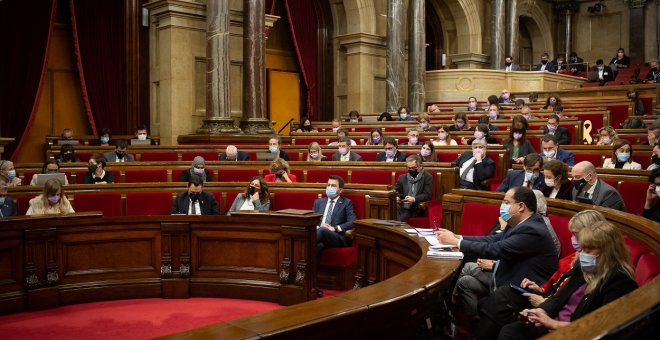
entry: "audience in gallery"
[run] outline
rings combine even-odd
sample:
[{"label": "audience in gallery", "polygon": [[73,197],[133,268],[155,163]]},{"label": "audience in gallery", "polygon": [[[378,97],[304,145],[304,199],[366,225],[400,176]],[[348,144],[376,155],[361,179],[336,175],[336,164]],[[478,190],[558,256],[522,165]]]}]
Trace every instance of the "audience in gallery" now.
[{"label": "audience in gallery", "polygon": [[477,111],[481,111],[483,110],[478,104],[477,98],[475,97],[469,97],[468,101],[467,110],[467,111],[472,112]]},{"label": "audience in gallery", "polygon": [[501,92],[500,96],[498,99],[499,103],[506,104],[511,104],[515,102],[515,97],[512,96],[508,90],[509,89],[503,89]]},{"label": "audience in gallery", "polygon": [[517,64],[513,62],[513,57],[509,55],[508,54],[505,58],[505,66],[503,70],[508,71],[520,71],[520,66]]},{"label": "audience in gallery", "polygon": [[623,139],[619,139],[612,143],[612,157],[605,159],[602,168],[617,169],[622,169],[641,170],[642,168],[640,164],[633,161],[633,151],[632,146],[628,140]]},{"label": "audience in gallery", "polygon": [[611,59],[611,60],[609,64],[611,69],[615,71],[619,69],[624,69],[629,67],[630,65],[630,58],[625,54],[625,50],[623,48],[619,48],[615,57]]},{"label": "audience in gallery", "polygon": [[565,56],[561,54],[559,54],[555,60],[554,63],[555,64],[557,69],[556,72],[558,73],[564,71],[568,71],[568,66],[565,59]]},{"label": "audience in gallery", "polygon": [[404,106],[402,106],[397,110],[398,118],[399,121],[416,121],[415,117],[411,116],[408,108]]},{"label": "audience in gallery", "polygon": [[489,136],[489,130],[488,125],[484,124],[476,124],[474,131],[473,138],[463,137],[461,139],[461,144],[466,145],[472,145],[473,140],[479,140],[483,139],[489,144],[498,144],[497,138]]},{"label": "audience in gallery", "polygon": [[383,134],[380,128],[373,128],[370,133],[369,137],[365,143],[365,145],[383,145]]},{"label": "audience in gallery", "polygon": [[200,176],[194,175],[189,178],[188,185],[188,190],[178,194],[175,198],[170,214],[200,215],[219,215],[220,213],[218,203],[213,194],[210,193],[203,190],[203,186],[204,182]]},{"label": "audience in gallery", "polygon": [[110,146],[112,142],[112,134],[110,129],[108,128],[104,128],[100,130],[98,138],[98,145],[103,146]]},{"label": "audience in gallery", "polygon": [[550,58],[548,54],[549,53],[542,53],[540,58],[540,62],[536,67],[536,71],[544,71],[553,72],[553,73],[557,71],[556,66],[548,59]]},{"label": "audience in gallery", "polygon": [[654,123],[648,126],[647,129],[648,131],[647,136],[647,140],[643,141],[640,142],[640,145],[655,145],[659,143],[660,143],[660,124],[659,124],[655,122]]},{"label": "audience in gallery", "polygon": [[334,161],[340,161],[344,162],[349,161],[363,161],[362,157],[358,154],[350,151],[350,149],[352,140],[347,137],[343,136],[339,137],[337,142],[338,150],[337,152],[333,154],[332,159]]},{"label": "audience in gallery", "polygon": [[556,159],[565,163],[570,166],[575,165],[573,154],[571,152],[561,149],[559,146],[558,140],[556,136],[551,134],[545,134],[542,140],[542,154],[541,154],[544,158],[544,163],[552,159]]},{"label": "audience in gallery", "polygon": [[356,123],[362,121],[362,119],[361,119],[358,111],[354,110],[349,112],[349,122],[354,123]]},{"label": "audience in gallery", "polygon": [[7,197],[8,190],[8,186],[6,182],[0,180],[0,218],[15,216],[17,215],[17,209],[13,199],[11,197]]},{"label": "audience in gallery", "polygon": [[547,300],[552,298],[566,287],[571,287],[568,283],[575,274],[578,279],[582,272],[580,268],[579,254],[581,249],[576,237],[582,229],[607,220],[601,213],[594,210],[587,210],[576,213],[569,221],[568,228],[572,234],[571,241],[574,253],[559,260],[558,270],[546,282],[535,281],[525,278],[519,283],[514,281],[513,283],[530,292],[522,293],[514,289],[503,289],[497,290],[481,303],[479,311],[480,317],[477,328],[473,335],[476,339],[492,339],[496,337],[503,326],[517,321],[516,313],[527,308],[537,307]]},{"label": "audience in gallery", "polygon": [[459,166],[459,188],[465,189],[486,190],[490,190],[490,180],[494,174],[495,167],[495,163],[491,158],[487,156],[487,140],[483,139],[475,139],[472,143],[472,150],[465,152],[452,162],[452,166]]},{"label": "audience in gallery", "polygon": [[635,89],[629,89],[627,93],[627,98],[631,101],[632,105],[632,111],[634,115],[640,116],[645,114],[645,108],[643,102],[639,97],[639,92]]},{"label": "audience in gallery", "polygon": [[270,174],[264,176],[266,182],[271,183],[276,183],[274,182],[283,183],[294,183],[297,181],[296,176],[290,173],[290,167],[288,162],[281,158],[276,158],[271,162],[270,167]]},{"label": "audience in gallery", "polygon": [[648,170],[654,170],[658,168],[660,168],[660,144],[655,143],[653,148],[652,150],[652,154],[651,158],[652,162],[647,169]]},{"label": "audience in gallery", "polygon": [[303,117],[303,119],[301,119],[302,123],[296,131],[296,132],[303,133],[303,132],[308,133],[314,133],[318,132],[317,130],[312,127],[311,120],[307,117]]},{"label": "audience in gallery", "polygon": [[451,133],[447,127],[448,126],[442,125],[438,127],[438,132],[437,139],[432,142],[436,146],[443,146],[458,145],[456,141],[455,140],[451,138]]},{"label": "audience in gallery", "polygon": [[346,137],[351,145],[354,146],[358,144],[352,139],[348,138],[348,130],[345,128],[339,128],[336,133],[337,133],[337,140],[333,142],[330,143],[329,146],[334,146],[338,145],[338,142],[339,138],[344,137]]},{"label": "audience in gallery", "polygon": [[334,118],[331,123],[332,129],[332,131],[336,133],[341,127],[341,120],[338,118]]},{"label": "audience in gallery", "polygon": [[616,189],[602,180],[598,178],[598,174],[593,164],[587,161],[583,161],[572,167],[571,174],[574,186],[573,193],[573,201],[576,201],[626,212],[626,208],[622,198]]},{"label": "audience in gallery", "polygon": [[562,101],[560,97],[556,94],[550,94],[546,100],[546,102],[544,106],[543,107],[544,110],[550,110],[559,105],[562,105]]},{"label": "audience in gallery", "polygon": [[422,146],[420,150],[420,158],[421,156],[423,162],[436,162],[438,161],[436,152],[435,151],[435,147],[433,142],[429,141],[426,141]]},{"label": "audience in gallery", "polygon": [[75,213],[75,212],[65,195],[63,185],[58,179],[49,179],[45,184],[42,192],[43,193],[29,201],[29,207],[25,215],[59,214]]},{"label": "audience in gallery", "polygon": [[660,62],[656,59],[650,62],[650,66],[651,68],[648,72],[645,78],[645,82],[648,83],[660,83]]},{"label": "audience in gallery", "polygon": [[381,162],[401,162],[405,161],[408,155],[404,152],[397,150],[397,140],[391,137],[384,138],[384,151],[377,154],[376,161]]},{"label": "audience in gallery", "polygon": [[536,154],[537,152],[527,138],[527,130],[526,125],[520,122],[513,122],[507,139],[503,140],[502,144],[509,152],[511,156],[512,164],[520,164],[524,162],[525,157],[531,154]]},{"label": "audience in gallery", "polygon": [[103,154],[103,156],[107,162],[132,162],[135,160],[133,155],[127,153],[128,143],[124,140],[117,140],[114,151],[107,152]]},{"label": "audience in gallery", "polygon": [[569,133],[567,128],[559,125],[560,119],[559,115],[553,114],[548,116],[547,125],[541,129],[545,135],[549,134],[555,136],[559,145],[566,145],[570,144]]},{"label": "audience in gallery", "polygon": [[224,153],[221,154],[219,158],[220,161],[249,161],[250,157],[248,153],[244,151],[239,151],[236,146],[232,145],[228,145]]},{"label": "audience in gallery", "polygon": [[608,146],[612,145],[615,141],[619,140],[618,134],[614,128],[610,126],[604,126],[598,130],[598,135],[594,136],[595,144],[598,145],[603,145]]},{"label": "audience in gallery", "polygon": [[571,52],[569,56],[569,64],[568,64],[570,71],[574,74],[572,75],[577,75],[583,72],[584,70],[584,60],[578,56],[576,52]]},{"label": "audience in gallery", "polygon": [[8,187],[22,186],[22,179],[17,176],[15,168],[13,162],[8,160],[0,160],[0,181],[5,182]]},{"label": "audience in gallery", "polygon": [[449,132],[450,131],[470,131],[471,129],[470,127],[468,118],[465,112],[457,112],[454,116],[453,120],[454,124],[448,127]]},{"label": "audience in gallery", "polygon": [[[643,216],[653,221],[660,222],[660,168],[656,168],[649,174],[648,181],[651,183],[647,189],[645,203],[643,212]],[[2,194],[2,190],[0,187],[0,197]]]},{"label": "audience in gallery", "polygon": [[318,142],[313,142],[308,145],[308,151],[306,159],[306,161],[310,162],[314,162],[327,161],[327,157],[323,155],[322,149]]},{"label": "audience in gallery", "polygon": [[186,171],[182,172],[179,178],[179,182],[189,183],[193,177],[199,177],[204,182],[209,182],[213,181],[212,175],[209,170],[205,168],[205,159],[200,156],[195,156],[192,163],[191,168]]},{"label": "audience in gallery", "polygon": [[266,181],[261,176],[255,176],[248,184],[245,191],[237,195],[228,211],[228,215],[235,211],[246,210],[268,211],[270,208],[270,197]]},{"label": "audience in gallery", "polygon": [[[281,158],[287,161],[290,161],[289,155],[284,151],[280,149],[281,143],[281,138],[278,136],[272,136],[269,140],[269,144],[268,149],[270,153],[275,154],[275,158]],[[339,136],[339,131],[338,134]]]},{"label": "audience in gallery", "polygon": [[149,138],[148,134],[148,130],[146,125],[142,124],[137,126],[135,132],[135,136],[137,140],[142,140],[140,141],[149,140],[151,145],[155,145],[156,143],[154,139]]},{"label": "audience in gallery", "polygon": [[376,119],[379,121],[393,121],[393,119],[390,113],[388,112],[382,112],[380,116]]},{"label": "audience in gallery", "polygon": [[419,139],[419,135],[420,135],[416,128],[412,128],[408,130],[407,137],[407,141],[402,143],[400,143],[400,145],[405,146],[418,146],[423,144]]},{"label": "audience in gallery", "polygon": [[422,132],[435,132],[436,128],[432,127],[430,124],[430,116],[426,113],[421,113],[418,118],[419,122],[419,131]]},{"label": "audience in gallery", "polygon": [[[50,160],[46,162],[45,162],[42,168],[42,170],[41,174],[51,174],[59,173],[60,168],[58,164],[54,160]],[[40,174],[34,174],[30,182],[30,186],[36,186],[38,181],[38,177]],[[63,184],[67,185],[69,184],[68,179],[65,175],[64,179],[64,183]]]},{"label": "audience in gallery", "polygon": [[353,203],[348,197],[341,197],[345,185],[344,180],[341,176],[331,175],[328,179],[325,193],[326,197],[316,199],[313,204],[312,210],[316,213],[322,215],[317,230],[317,263],[320,263],[322,252],[327,248],[351,246],[352,239],[346,236],[346,231],[353,229],[353,223],[356,219]]},{"label": "audience in gallery", "polygon": [[115,181],[113,173],[111,171],[105,172],[106,164],[107,164],[105,158],[98,154],[91,157],[88,162],[88,171],[85,176],[83,180],[84,184],[101,184],[114,183]]},{"label": "audience in gallery", "polygon": [[615,77],[614,72],[610,67],[605,65],[602,59],[598,59],[592,75],[589,76],[590,80],[594,82],[598,82],[599,86],[603,86],[606,82],[610,81],[614,81]]},{"label": "audience in gallery", "polygon": [[533,189],[540,190],[544,189],[545,178],[541,173],[541,169],[543,165],[543,159],[537,153],[531,153],[524,157],[522,170],[509,170],[505,178],[496,191],[501,192],[505,192],[514,187],[521,186]]},{"label": "audience in gallery", "polygon": [[542,190],[545,197],[560,199],[571,200],[573,199],[573,190],[574,186],[568,175],[569,167],[563,162],[553,159],[552,160],[545,162],[542,167],[544,180],[544,186]]},{"label": "audience in gallery", "polygon": [[397,194],[396,200],[397,206],[397,220],[403,221],[411,217],[415,217],[422,216],[425,211],[420,208],[419,204],[430,200],[433,196],[433,178],[429,173],[424,170],[422,158],[417,155],[409,156],[405,159],[407,171],[407,173],[399,176],[394,188]]},{"label": "audience in gallery", "polygon": [[[480,116],[477,122],[477,124],[484,124],[488,126],[489,131],[499,131],[499,127],[493,124],[491,124],[491,119],[487,114],[484,114]],[[494,119],[492,120],[493,122],[494,120]]]},{"label": "audience in gallery", "polygon": [[68,140],[73,140],[73,134],[74,136],[73,129],[67,127],[63,129],[61,135],[61,139]]}]

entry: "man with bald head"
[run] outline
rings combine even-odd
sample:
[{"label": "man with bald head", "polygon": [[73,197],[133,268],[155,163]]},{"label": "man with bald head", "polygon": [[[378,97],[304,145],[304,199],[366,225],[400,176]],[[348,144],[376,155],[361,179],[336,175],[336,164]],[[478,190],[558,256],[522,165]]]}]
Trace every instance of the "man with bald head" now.
[{"label": "man with bald head", "polygon": [[228,145],[226,149],[226,152],[221,154],[219,160],[222,161],[246,161],[250,160],[249,155],[247,152],[237,150],[236,146],[232,145]]},{"label": "man with bald head", "polygon": [[571,173],[574,185],[573,194],[573,200],[581,202],[614,209],[626,212],[625,205],[620,195],[616,189],[598,178],[598,174],[596,173],[596,169],[593,164],[587,161],[583,161],[573,166]]}]

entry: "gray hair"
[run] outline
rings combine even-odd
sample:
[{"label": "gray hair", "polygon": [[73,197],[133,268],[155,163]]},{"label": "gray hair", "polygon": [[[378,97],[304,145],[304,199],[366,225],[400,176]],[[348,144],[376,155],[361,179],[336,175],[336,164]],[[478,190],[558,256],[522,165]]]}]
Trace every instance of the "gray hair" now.
[{"label": "gray hair", "polygon": [[5,171],[7,170],[9,164],[12,163],[10,160],[0,160],[0,170]]},{"label": "gray hair", "polygon": [[201,164],[201,165],[205,166],[205,159],[201,156],[197,156],[193,159],[192,166],[193,168],[197,168],[197,166]]},{"label": "gray hair", "polygon": [[478,145],[480,144],[485,147],[487,147],[487,142],[485,138],[475,138],[472,143],[472,146]]},{"label": "gray hair", "polygon": [[410,162],[415,161],[417,166],[419,166],[423,165],[423,161],[421,157],[422,156],[416,155],[411,155],[406,158],[406,162]]},{"label": "gray hair", "polygon": [[561,244],[551,223],[551,222],[547,216],[547,201],[543,193],[539,190],[532,190],[536,198],[537,207],[537,211],[542,217],[547,228],[549,232],[558,255],[560,254],[561,248]]},{"label": "gray hair", "polygon": [[6,192],[8,190],[8,186],[6,182],[2,181],[0,181],[0,191],[4,191]]},{"label": "gray hair", "polygon": [[226,149],[226,153],[237,153],[237,147],[233,145],[228,145]]}]

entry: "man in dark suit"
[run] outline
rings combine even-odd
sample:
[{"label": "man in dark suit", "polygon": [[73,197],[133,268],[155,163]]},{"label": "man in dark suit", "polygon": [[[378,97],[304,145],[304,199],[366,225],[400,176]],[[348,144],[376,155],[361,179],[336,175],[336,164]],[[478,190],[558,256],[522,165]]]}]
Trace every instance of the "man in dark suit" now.
[{"label": "man in dark suit", "polygon": [[566,145],[570,144],[570,139],[568,129],[559,125],[560,117],[555,114],[551,114],[548,118],[547,126],[542,128],[544,134],[550,134],[556,136],[559,145]]},{"label": "man in dark suit", "polygon": [[200,176],[192,176],[188,183],[188,190],[177,195],[171,210],[171,214],[203,215],[218,215],[220,214],[218,202],[211,193],[203,191],[203,182]]},{"label": "man in dark suit", "polygon": [[246,152],[237,150],[236,146],[232,145],[228,145],[226,149],[226,152],[221,154],[219,160],[222,161],[249,161],[250,159],[249,154]]},{"label": "man in dark suit", "polygon": [[569,61],[568,66],[570,70],[574,75],[578,75],[584,71],[584,60],[578,56],[576,52],[571,52],[569,57]]},{"label": "man in dark suit", "polygon": [[420,146],[423,144],[419,139],[419,131],[415,128],[413,128],[408,130],[407,138],[407,142],[401,143],[400,144],[400,145],[405,146]]},{"label": "man in dark suit", "polygon": [[363,161],[362,157],[358,154],[350,151],[351,141],[347,136],[343,136],[338,138],[338,151],[332,157],[332,161],[353,161],[351,162],[359,161]]},{"label": "man in dark suit", "polygon": [[505,59],[505,65],[504,70],[507,71],[520,71],[520,66],[517,64],[513,63],[513,59],[512,56],[506,56]]},{"label": "man in dark suit", "polygon": [[452,162],[452,165],[460,167],[459,174],[460,178],[459,187],[465,189],[486,190],[490,190],[488,180],[493,176],[495,168],[495,164],[493,160],[486,155],[487,151],[487,143],[484,137],[480,139],[474,139],[472,143],[472,151],[465,151],[462,155]]},{"label": "man in dark suit", "polygon": [[573,200],[588,203],[595,205],[619,210],[625,212],[626,208],[622,198],[616,189],[598,178],[598,175],[593,164],[587,161],[584,161],[577,164],[572,168],[571,173],[574,185],[573,194]]},{"label": "man in dark suit", "polygon": [[377,153],[377,161],[382,162],[403,162],[407,158],[407,154],[398,150],[397,149],[397,140],[391,137],[386,137],[383,142],[385,151]]},{"label": "man in dark suit", "polygon": [[596,62],[596,67],[594,68],[593,75],[588,78],[595,78],[594,81],[598,82],[600,86],[603,86],[606,82],[610,81],[614,81],[615,77],[613,70],[608,66],[604,65],[603,59],[598,59]]},{"label": "man in dark suit", "polygon": [[8,185],[4,181],[0,181],[0,218],[14,216],[18,213],[15,205],[13,199],[6,197],[8,189]]},{"label": "man in dark suit", "polygon": [[572,153],[559,148],[559,144],[556,136],[551,134],[545,134],[542,140],[542,154],[540,154],[544,159],[544,163],[552,159],[556,159],[565,163],[570,166],[576,165],[575,164],[574,158]]},{"label": "man in dark suit", "polygon": [[545,179],[541,171],[543,164],[543,160],[541,156],[534,153],[526,155],[523,162],[523,170],[509,170],[507,175],[497,190],[499,192],[506,192],[513,187],[522,186],[538,190],[543,190],[545,183],[544,184]]},{"label": "man in dark suit", "polygon": [[[541,215],[537,213],[537,206],[535,194],[531,189],[524,187],[515,187],[507,191],[500,207],[500,217],[507,222],[507,226],[502,232],[484,236],[458,236],[445,229],[438,230],[438,238],[441,243],[458,247],[465,257],[498,260],[493,267],[493,272],[489,290],[486,294],[502,287],[508,286],[512,283],[519,284],[525,277],[535,282],[545,282],[556,271],[558,264],[558,254],[549,231]],[[459,293],[459,298],[468,299],[477,299],[477,297]]]},{"label": "man in dark suit", "polygon": [[351,200],[340,196],[344,186],[344,181],[342,177],[335,175],[330,175],[326,187],[326,197],[316,199],[313,204],[313,211],[323,216],[317,229],[317,257],[320,263],[321,253],[325,248],[336,247],[345,247],[350,246],[351,240],[345,236],[347,230],[353,229],[353,223],[356,218],[353,205]]},{"label": "man in dark suit", "polygon": [[643,145],[655,145],[659,143],[660,141],[660,124],[657,123],[659,122],[654,122],[654,123],[648,126],[647,131],[648,129],[647,136],[647,140],[642,141],[638,144]]},{"label": "man in dark suit", "polygon": [[553,73],[557,71],[556,65],[555,65],[549,60],[549,56],[548,53],[543,53],[541,56],[541,63],[537,64],[536,71],[544,71],[553,72]]},{"label": "man in dark suit", "polygon": [[430,200],[433,195],[433,177],[423,169],[423,161],[419,155],[415,155],[407,157],[406,162],[408,173],[400,175],[395,185],[394,189],[397,193],[397,218],[401,221],[406,220],[407,218],[420,216],[424,213],[419,207],[420,203]]},{"label": "man in dark suit", "polygon": [[124,140],[117,140],[115,146],[115,151],[106,152],[103,155],[107,162],[130,162],[134,161],[133,156],[127,153],[127,142]]}]

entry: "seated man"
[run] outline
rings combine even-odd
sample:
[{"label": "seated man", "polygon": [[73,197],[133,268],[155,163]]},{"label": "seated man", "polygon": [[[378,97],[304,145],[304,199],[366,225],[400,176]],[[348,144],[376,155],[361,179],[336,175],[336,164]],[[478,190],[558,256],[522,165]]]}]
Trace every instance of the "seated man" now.
[{"label": "seated man", "polygon": [[420,146],[423,144],[419,139],[419,131],[416,130],[418,129],[411,129],[409,130],[408,131],[407,138],[408,138],[407,142],[403,143],[400,143],[400,145],[405,146]]},{"label": "seated man", "polygon": [[615,76],[613,70],[608,66],[604,65],[604,61],[601,59],[596,60],[596,66],[592,74],[588,76],[589,80],[593,82],[598,82],[600,86],[603,86],[606,82],[615,80]]},{"label": "seated man", "polygon": [[15,216],[17,215],[17,209],[12,198],[7,198],[8,187],[7,183],[3,181],[0,181],[0,218]]},{"label": "seated man", "polygon": [[647,140],[642,141],[641,140],[640,145],[655,145],[659,143],[660,141],[660,125],[655,122],[654,123],[648,126]]},{"label": "seated man", "polygon": [[598,175],[593,164],[587,161],[584,161],[577,164],[572,168],[571,173],[574,185],[573,194],[573,201],[576,201],[619,210],[625,212],[626,208],[621,196],[616,189],[598,178]]},{"label": "seated man", "polygon": [[[344,137],[348,137],[349,134],[347,129],[345,128],[341,128],[341,127],[336,131],[337,135],[337,140],[333,142],[330,143],[329,146],[334,146],[338,145],[339,138]],[[353,146],[358,144],[353,140],[349,138],[349,144]]]},{"label": "seated man", "polygon": [[73,138],[73,130],[70,128],[64,128],[62,131],[61,135],[61,139],[68,140],[72,140]]},{"label": "seated man", "polygon": [[487,151],[487,144],[486,139],[482,138],[473,140],[472,145],[472,151],[466,151],[451,164],[460,168],[459,175],[460,176],[459,187],[465,189],[486,190],[490,190],[488,180],[493,176],[495,168],[495,163],[491,158],[486,155]]},{"label": "seated man", "polygon": [[575,165],[573,154],[560,148],[559,147],[558,139],[556,135],[546,134],[542,140],[542,154],[538,154],[544,158],[544,163],[552,159],[556,159],[565,163],[570,166]]},{"label": "seated man", "polygon": [[202,215],[219,215],[220,213],[218,203],[213,194],[203,191],[203,182],[200,176],[192,176],[188,183],[188,190],[177,195],[171,210],[171,214]]},{"label": "seated man", "polygon": [[124,140],[117,140],[116,143],[114,152],[112,151],[104,153],[103,156],[107,162],[130,162],[134,161],[133,155],[127,154],[127,142]]},{"label": "seated man", "polygon": [[221,154],[219,160],[222,161],[249,161],[250,159],[249,154],[246,152],[242,151],[238,151],[236,146],[232,145],[228,145],[226,149],[226,152]]},{"label": "seated man", "polygon": [[406,157],[406,166],[409,173],[400,175],[395,185],[394,189],[397,193],[397,219],[403,221],[411,217],[415,217],[423,215],[423,211],[419,207],[420,203],[430,200],[433,195],[433,178],[429,173],[424,171],[421,157],[417,155]]},{"label": "seated man", "polygon": [[559,125],[560,118],[557,114],[553,114],[548,117],[547,126],[542,128],[544,134],[548,134],[556,136],[558,144],[563,145],[570,144],[568,128],[560,126]]},{"label": "seated man", "polygon": [[402,162],[406,160],[407,154],[398,150],[397,149],[397,140],[391,137],[386,137],[383,142],[385,151],[377,153],[377,161],[382,162]]},{"label": "seated man", "polygon": [[341,127],[341,120],[338,118],[334,118],[332,121],[332,131],[336,133]]},{"label": "seated man", "polygon": [[317,229],[317,258],[320,263],[321,253],[325,248],[350,246],[351,240],[345,236],[346,231],[353,228],[353,223],[356,217],[351,199],[340,197],[344,187],[344,181],[342,177],[335,175],[330,175],[326,187],[326,197],[316,199],[313,204],[313,211],[323,216]]},{"label": "seated man", "polygon": [[155,140],[149,138],[148,135],[147,126],[143,124],[138,126],[137,126],[135,134],[137,140],[150,140],[150,145],[154,145],[156,144]]},{"label": "seated man", "polygon": [[512,170],[508,171],[507,175],[497,190],[499,192],[505,192],[514,187],[521,186],[542,191],[545,185],[544,181],[545,181],[543,174],[540,172],[543,165],[543,159],[538,154],[532,153],[525,156],[523,163],[523,170]]},{"label": "seated man", "polygon": [[350,161],[363,161],[362,157],[358,154],[350,151],[351,141],[348,137],[342,136],[344,137],[339,137],[338,142],[338,151],[332,157],[332,161],[343,161],[341,162]]},{"label": "seated man", "polygon": [[281,138],[278,136],[272,136],[269,140],[269,152],[278,155],[274,158],[281,158],[287,161],[290,161],[290,157],[289,157],[288,153],[283,150],[281,150]]}]

